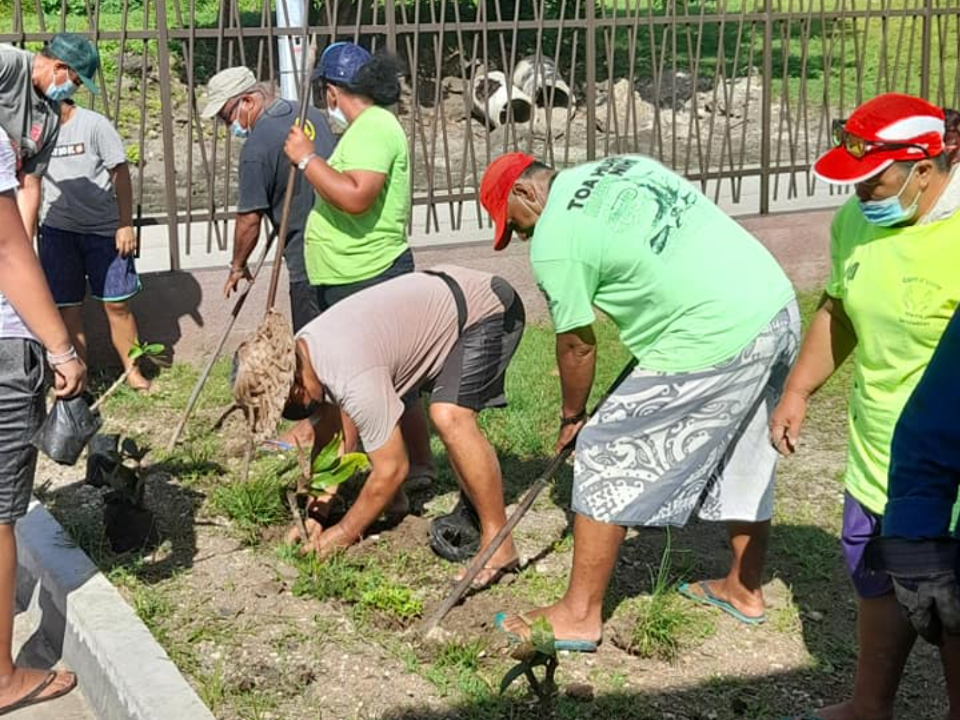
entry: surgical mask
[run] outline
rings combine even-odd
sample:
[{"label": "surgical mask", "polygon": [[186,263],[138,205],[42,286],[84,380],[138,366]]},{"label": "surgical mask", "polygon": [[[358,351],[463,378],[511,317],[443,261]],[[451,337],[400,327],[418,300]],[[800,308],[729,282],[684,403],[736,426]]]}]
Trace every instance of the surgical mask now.
[{"label": "surgical mask", "polygon": [[77,88],[73,81],[68,78],[64,83],[58,85],[55,81],[50,83],[44,94],[52,101],[62,101],[72,96]]},{"label": "surgical mask", "polygon": [[882,227],[892,227],[911,220],[916,216],[920,197],[923,190],[918,191],[913,201],[908,208],[904,208],[901,202],[900,197],[907,186],[914,172],[914,168],[912,168],[899,192],[895,195],[882,200],[860,201],[859,205],[864,218],[872,224]]},{"label": "surgical mask", "polygon": [[335,123],[338,128],[345,129],[349,124],[349,122],[339,107],[328,109],[327,113],[329,118]]},{"label": "surgical mask", "polygon": [[239,119],[235,119],[231,125],[231,131],[234,136],[241,139],[244,139],[248,137],[250,133],[250,129],[241,125]]}]

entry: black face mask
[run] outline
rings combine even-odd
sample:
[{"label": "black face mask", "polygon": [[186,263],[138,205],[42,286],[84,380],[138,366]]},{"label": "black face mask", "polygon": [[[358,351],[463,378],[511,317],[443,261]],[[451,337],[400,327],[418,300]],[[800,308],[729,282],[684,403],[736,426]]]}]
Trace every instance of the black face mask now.
[{"label": "black face mask", "polygon": [[313,400],[306,405],[294,402],[288,402],[283,409],[282,415],[284,419],[294,421],[301,421],[311,416],[319,407],[319,403]]}]

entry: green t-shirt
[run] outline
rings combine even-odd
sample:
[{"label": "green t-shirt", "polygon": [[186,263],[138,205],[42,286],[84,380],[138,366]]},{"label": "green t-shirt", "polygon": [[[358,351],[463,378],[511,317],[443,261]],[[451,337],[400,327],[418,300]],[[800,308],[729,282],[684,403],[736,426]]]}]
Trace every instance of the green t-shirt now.
[{"label": "green t-shirt", "polygon": [[960,299],[960,211],[940,222],[899,228],[882,228],[865,221],[854,197],[837,212],[832,225],[832,273],[826,293],[841,300],[856,333],[857,345],[854,354],[854,379],[848,411],[849,448],[845,484],[851,495],[875,513],[883,513],[886,504],[890,445],[895,425],[907,400],[922,375]]},{"label": "green t-shirt", "polygon": [[595,306],[611,317],[620,330],[621,339],[644,369],[666,372],[689,372],[715,365],[733,357],[795,297],[792,286],[773,257],[754,237],[720,210],[690,183],[650,158],[624,155],[582,165],[556,175],[530,244],[533,273],[547,299],[558,334],[593,323]]},{"label": "green t-shirt", "polygon": [[362,214],[349,214],[334,207],[318,196],[306,224],[304,256],[308,277],[312,285],[338,285],[356,282],[374,277],[388,268],[407,247],[406,228],[410,207],[411,182],[407,140],[402,127],[396,117],[387,110],[377,106],[371,106],[354,119],[340,140],[328,162],[336,171],[363,170],[382,173],[387,176],[385,184],[372,206]]}]

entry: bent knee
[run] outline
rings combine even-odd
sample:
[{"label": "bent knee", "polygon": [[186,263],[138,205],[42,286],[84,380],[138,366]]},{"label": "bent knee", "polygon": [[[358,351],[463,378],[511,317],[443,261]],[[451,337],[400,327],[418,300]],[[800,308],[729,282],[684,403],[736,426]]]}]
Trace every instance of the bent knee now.
[{"label": "bent knee", "polygon": [[432,423],[440,434],[453,431],[460,427],[476,424],[476,411],[450,403],[432,403],[429,410]]}]

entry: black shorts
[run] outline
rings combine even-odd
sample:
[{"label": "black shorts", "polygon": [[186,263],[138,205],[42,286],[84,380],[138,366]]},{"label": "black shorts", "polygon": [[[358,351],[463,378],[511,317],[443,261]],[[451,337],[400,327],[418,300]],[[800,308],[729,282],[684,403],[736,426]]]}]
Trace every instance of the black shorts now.
[{"label": "black shorts", "polygon": [[44,352],[39,342],[25,339],[7,338],[0,340],[0,524],[10,524],[27,514],[37,461],[37,449],[30,443],[45,417],[44,392]]},{"label": "black shorts", "polygon": [[492,288],[504,304],[505,312],[487,318],[465,329],[449,355],[439,374],[425,389],[431,393],[431,402],[445,402],[478,411],[488,408],[503,407],[507,404],[504,392],[505,372],[519,344],[524,330],[525,312],[521,299],[503,278],[493,277]]},{"label": "black shorts", "polygon": [[316,294],[317,302],[320,312],[323,312],[342,300],[360,291],[405,274],[414,272],[414,258],[411,250],[407,247],[390,266],[376,276],[360,281],[339,285],[318,285],[313,287]]}]

